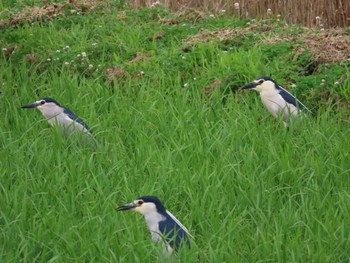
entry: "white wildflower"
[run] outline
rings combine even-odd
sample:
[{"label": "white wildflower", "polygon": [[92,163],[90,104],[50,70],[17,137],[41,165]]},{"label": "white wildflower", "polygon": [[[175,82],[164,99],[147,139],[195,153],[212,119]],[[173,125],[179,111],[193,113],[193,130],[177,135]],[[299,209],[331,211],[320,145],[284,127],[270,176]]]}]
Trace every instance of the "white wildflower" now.
[{"label": "white wildflower", "polygon": [[187,83],[186,83],[183,85],[185,88],[188,87],[189,84]]},{"label": "white wildflower", "polygon": [[239,9],[240,7],[239,3],[237,1],[235,4],[234,2],[234,7],[235,9]]},{"label": "white wildflower", "polygon": [[82,57],[86,57],[86,52],[83,52],[81,53]]}]

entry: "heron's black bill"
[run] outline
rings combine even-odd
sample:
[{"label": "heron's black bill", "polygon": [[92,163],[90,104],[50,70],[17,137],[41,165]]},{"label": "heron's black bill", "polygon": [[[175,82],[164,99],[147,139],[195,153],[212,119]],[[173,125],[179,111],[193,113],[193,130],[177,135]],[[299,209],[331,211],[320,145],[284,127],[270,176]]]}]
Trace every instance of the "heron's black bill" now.
[{"label": "heron's black bill", "polygon": [[37,106],[37,104],[33,103],[32,104],[28,104],[21,107],[22,108],[36,108]]},{"label": "heron's black bill", "polygon": [[241,88],[242,90],[254,88],[258,85],[260,84],[258,83],[252,82],[246,85]]},{"label": "heron's black bill", "polygon": [[129,204],[125,204],[120,206],[115,209],[118,211],[123,211],[132,209],[136,207],[136,204],[134,203],[127,203]]}]

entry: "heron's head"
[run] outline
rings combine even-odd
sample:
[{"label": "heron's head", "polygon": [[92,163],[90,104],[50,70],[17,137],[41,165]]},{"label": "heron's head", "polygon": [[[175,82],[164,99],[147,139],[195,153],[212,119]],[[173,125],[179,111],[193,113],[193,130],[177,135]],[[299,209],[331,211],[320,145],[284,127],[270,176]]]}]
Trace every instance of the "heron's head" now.
[{"label": "heron's head", "polygon": [[163,205],[157,197],[153,196],[144,196],[139,198],[138,198],[132,202],[117,207],[117,211],[132,210],[140,213],[144,215],[155,212],[161,213],[166,211]]},{"label": "heron's head", "polygon": [[33,103],[22,106],[21,108],[36,108],[43,112],[50,111],[54,111],[62,108],[60,104],[58,102],[51,98],[43,98],[38,100]]},{"label": "heron's head", "polygon": [[262,76],[256,79],[252,82],[248,84],[247,84],[241,88],[242,90],[247,89],[251,89],[255,90],[259,92],[266,91],[272,91],[276,89],[276,85],[277,85],[271,78]]}]

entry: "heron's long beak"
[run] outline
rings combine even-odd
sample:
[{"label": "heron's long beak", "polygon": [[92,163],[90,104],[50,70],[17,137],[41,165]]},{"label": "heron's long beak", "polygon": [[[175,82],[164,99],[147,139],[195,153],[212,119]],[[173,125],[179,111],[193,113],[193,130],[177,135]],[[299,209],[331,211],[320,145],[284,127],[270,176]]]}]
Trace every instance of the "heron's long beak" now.
[{"label": "heron's long beak", "polygon": [[242,90],[246,89],[250,89],[254,88],[260,84],[256,82],[252,82],[246,85],[241,88]]},{"label": "heron's long beak", "polygon": [[133,202],[129,203],[128,203],[120,206],[115,209],[118,211],[120,211],[129,210],[137,207],[137,205]]},{"label": "heron's long beak", "polygon": [[28,104],[21,107],[22,108],[35,108],[39,105],[36,103],[31,103],[33,104]]}]

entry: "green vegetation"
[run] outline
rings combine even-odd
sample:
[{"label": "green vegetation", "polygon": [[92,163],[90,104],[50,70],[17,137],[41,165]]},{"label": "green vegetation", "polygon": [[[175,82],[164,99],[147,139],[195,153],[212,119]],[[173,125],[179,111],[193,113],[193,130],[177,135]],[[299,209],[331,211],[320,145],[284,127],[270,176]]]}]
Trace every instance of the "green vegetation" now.
[{"label": "green vegetation", "polygon": [[[193,234],[192,249],[179,251],[180,262],[346,262],[350,260],[349,128],[350,70],[348,61],[322,62],[299,36],[306,34],[307,29],[295,26],[286,27],[280,21],[242,21],[223,16],[214,18],[189,12],[180,16],[158,7],[154,9],[124,10],[117,4],[109,4],[107,9],[101,7],[95,12],[75,12],[30,24],[23,22],[14,27],[4,26],[0,31],[0,46],[4,49],[0,69],[0,159],[0,262],[157,262],[161,256],[161,248],[152,243],[146,224],[139,214],[115,212],[115,206],[143,195],[157,195],[165,205]],[[292,123],[287,130],[280,120],[273,120],[254,92],[237,92],[239,87],[261,75],[270,75],[304,102],[313,112],[304,121]],[[102,146],[101,150],[81,147],[75,142],[62,138],[58,130],[50,127],[38,111],[23,110],[19,106],[47,96],[72,109],[93,129]],[[222,37],[223,30],[236,30]],[[315,37],[322,36],[322,32],[315,32]]]}]

